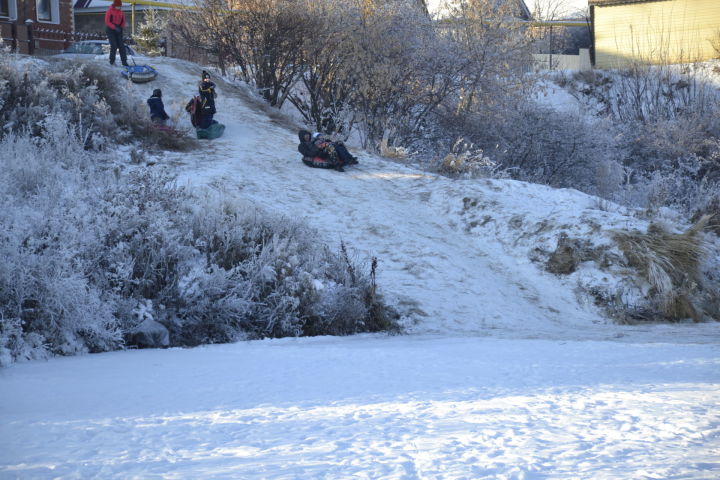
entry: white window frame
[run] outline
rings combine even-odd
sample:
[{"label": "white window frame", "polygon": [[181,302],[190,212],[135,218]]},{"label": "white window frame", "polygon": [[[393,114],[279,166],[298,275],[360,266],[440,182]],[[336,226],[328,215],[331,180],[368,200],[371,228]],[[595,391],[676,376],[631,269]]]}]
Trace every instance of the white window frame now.
[{"label": "white window frame", "polygon": [[12,20],[16,20],[17,18],[17,9],[16,0],[8,0],[8,11],[9,9],[8,16],[7,16],[0,14],[0,18],[5,19]]},{"label": "white window frame", "polygon": [[60,15],[59,0],[48,0],[50,3],[50,14],[51,16],[50,20],[40,20],[38,12],[39,12],[38,5],[41,0],[35,0],[36,12],[36,19],[38,23],[59,24],[60,22]]}]

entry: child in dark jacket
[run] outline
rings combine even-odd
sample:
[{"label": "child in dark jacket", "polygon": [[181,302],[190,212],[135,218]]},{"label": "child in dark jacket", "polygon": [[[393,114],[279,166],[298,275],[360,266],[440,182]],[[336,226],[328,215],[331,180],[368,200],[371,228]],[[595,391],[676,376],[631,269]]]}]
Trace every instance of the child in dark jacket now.
[{"label": "child in dark jacket", "polygon": [[315,145],[324,150],[336,152],[339,159],[342,164],[350,165],[354,165],[358,164],[357,158],[349,152],[342,141],[332,141],[321,134],[316,132],[312,136]]},{"label": "child in dark jacket", "polygon": [[298,146],[298,151],[305,157],[319,157],[325,159],[330,158],[330,154],[325,149],[321,148],[313,141],[311,132],[304,130],[299,130],[298,135],[300,142]]},{"label": "child in dark jacket", "polygon": [[298,135],[300,142],[298,146],[298,151],[303,155],[305,159],[311,159],[317,157],[330,160],[329,165],[339,171],[344,171],[343,165],[353,165],[358,163],[356,158],[349,153],[342,142],[332,142],[326,139],[319,133],[312,134],[306,130],[299,130]]},{"label": "child in dark jacket", "polygon": [[217,123],[213,118],[216,113],[215,99],[217,96],[215,83],[210,80],[210,74],[204,70],[202,72],[202,79],[199,85],[199,95],[202,101],[202,106],[200,124],[200,128],[207,129],[212,123]]},{"label": "child in dark jacket", "polygon": [[167,114],[164,109],[164,105],[162,99],[162,93],[160,89],[155,89],[151,97],[146,101],[150,109],[150,117],[152,122],[156,124],[165,125],[166,121],[171,117]]}]

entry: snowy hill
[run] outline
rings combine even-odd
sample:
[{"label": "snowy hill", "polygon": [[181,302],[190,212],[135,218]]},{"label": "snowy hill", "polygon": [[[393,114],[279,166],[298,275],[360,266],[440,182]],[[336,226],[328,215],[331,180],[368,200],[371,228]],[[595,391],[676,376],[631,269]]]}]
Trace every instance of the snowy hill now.
[{"label": "snowy hill", "polygon": [[[172,168],[182,184],[212,190],[317,227],[326,243],[344,243],[361,258],[379,257],[378,283],[388,302],[399,307],[408,334],[392,337],[376,335],[269,340],[189,349],[127,351],[17,365],[0,372],[0,478],[368,478],[417,479],[664,478],[711,479],[720,474],[719,337],[718,324],[616,325],[607,319],[586,293],[588,285],[616,287],[623,279],[621,271],[599,269],[589,261],[569,275],[557,276],[542,269],[545,252],[554,251],[560,234],[592,239],[594,245],[609,245],[612,229],[647,229],[647,221],[630,211],[577,192],[506,180],[451,180],[355,150],[361,164],[342,173],[304,167],[296,151],[298,125],[266,108],[243,88],[218,79],[218,121],[227,125],[224,136],[191,153],[168,153],[148,159],[151,168]],[[201,67],[163,57],[153,62],[162,75],[149,85],[129,85],[129,100],[143,103],[154,88],[162,87],[167,113],[181,115],[186,101],[194,94]]]},{"label": "snowy hill", "polygon": [[[565,278],[547,273],[530,261],[533,249],[554,250],[560,233],[591,238],[598,244],[608,244],[611,229],[647,229],[648,222],[634,212],[577,192],[506,180],[454,180],[423,172],[360,152],[361,164],[343,173],[306,168],[299,160],[296,131],[287,117],[268,117],[269,111],[240,88],[219,81],[218,120],[227,125],[226,135],[197,152],[165,155],[158,163],[176,165],[180,183],[211,188],[293,218],[302,218],[323,233],[328,244],[344,242],[362,258],[377,256],[380,262],[379,281],[391,303],[406,307],[409,331],[419,333],[508,336],[521,338],[600,339],[630,336],[636,341],[679,339],[696,342],[718,341],[717,325],[692,325],[621,327],[608,322],[587,295],[578,295],[577,285],[622,282],[622,277],[608,279],[608,272],[599,272],[593,264]],[[165,100],[177,110],[193,92],[199,68],[186,63],[161,58],[165,77],[158,81],[168,93]],[[156,85],[133,86],[138,99],[145,99]]]}]

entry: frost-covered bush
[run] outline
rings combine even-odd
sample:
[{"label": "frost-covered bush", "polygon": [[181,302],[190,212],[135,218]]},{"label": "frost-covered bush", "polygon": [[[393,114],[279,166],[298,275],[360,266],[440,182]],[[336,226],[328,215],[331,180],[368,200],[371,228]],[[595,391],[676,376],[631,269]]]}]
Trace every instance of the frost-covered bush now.
[{"label": "frost-covered bush", "polygon": [[37,60],[28,60],[16,55],[0,55],[0,138],[9,133],[30,132],[33,136],[42,137],[48,133],[44,125],[46,117],[59,114],[73,129],[75,134],[82,138],[84,147],[99,150],[118,143],[142,142],[148,145],[174,150],[188,150],[196,146],[196,141],[190,137],[172,134],[151,128],[146,105],[128,100],[133,97],[132,86],[107,65],[94,63],[52,59],[48,62]]},{"label": "frost-covered bush", "polygon": [[[493,102],[477,103],[476,111],[464,112],[453,109],[453,103],[444,104],[448,114],[437,117],[439,123],[425,130],[425,136],[408,145],[446,173],[466,175],[478,166],[478,161],[467,161],[482,158],[483,175],[502,176],[558,187],[572,188],[629,206],[647,208],[651,213],[662,207],[674,207],[690,217],[702,211],[709,200],[717,197],[720,189],[720,97],[689,68],[674,74],[669,68],[634,70],[627,72],[583,72],[571,77],[564,75],[560,78],[566,88],[599,115],[593,118],[561,110],[547,108],[528,101],[522,91],[506,92],[497,89]],[[447,146],[459,137],[474,148],[457,151]],[[644,86],[663,97],[649,102]]]},{"label": "frost-covered bush", "polygon": [[704,63],[677,65],[669,64],[651,65],[655,62],[638,62],[622,70],[576,72],[571,78],[562,75],[557,82],[580,100],[587,101],[600,113],[611,116],[614,121],[625,124],[662,122],[670,120],[712,113],[718,102],[718,93],[711,78],[715,73]]},{"label": "frost-covered bush", "polygon": [[709,123],[698,123],[698,118],[685,118],[645,124],[636,123],[629,127],[618,130],[620,134],[616,136],[616,148],[621,154],[616,160],[621,166],[623,180],[613,188],[599,192],[605,198],[623,204],[655,211],[662,207],[673,207],[689,216],[695,215],[709,199],[715,198],[720,192],[720,142],[708,129]]},{"label": "frost-covered bush", "polygon": [[112,311],[111,293],[101,291],[86,275],[86,265],[78,256],[78,252],[96,247],[92,234],[88,230],[90,216],[88,190],[83,187],[94,171],[93,159],[83,147],[83,141],[68,130],[67,124],[57,117],[49,117],[40,125],[46,133],[44,138],[8,135],[0,142],[0,167],[3,172],[0,181],[0,223],[3,227],[3,234],[0,238],[0,255],[3,259],[0,272],[0,347],[6,359],[43,357],[48,354],[71,354],[86,351],[101,351],[116,348],[122,343],[122,338]]},{"label": "frost-covered bush", "polygon": [[75,127],[53,115],[40,124],[44,136],[8,134],[0,140],[0,222],[4,229],[0,241],[0,359],[3,365],[21,359],[121,349],[145,320],[157,321],[169,330],[171,346],[234,341],[238,339],[300,335],[340,334],[391,329],[393,324],[376,291],[373,273],[349,260],[347,252],[335,250],[318,241],[319,234],[297,223],[267,215],[256,209],[210,197],[198,199],[175,185],[172,176],[160,170],[135,169],[129,174],[107,170],[104,153],[87,150]]},{"label": "frost-covered bush", "polygon": [[[179,279],[182,302],[176,315],[182,319],[178,333],[181,337],[197,335],[197,331],[219,327],[214,309],[224,307],[222,330],[214,333],[223,336],[242,335],[250,338],[326,334],[344,334],[387,329],[390,324],[379,324],[375,314],[374,286],[368,273],[349,260],[345,251],[335,252],[317,242],[317,233],[287,219],[258,217],[257,213],[226,202],[220,208],[199,210],[190,217],[194,244],[204,258],[204,268],[194,268]],[[208,301],[213,301],[210,310],[206,305]]]},{"label": "frost-covered bush", "polygon": [[[453,115],[442,118],[438,128],[428,131],[424,139],[411,145],[414,150],[438,153],[440,161],[439,171],[455,174],[473,171],[485,176],[506,177],[549,185],[560,188],[573,188],[590,193],[608,189],[609,176],[598,175],[603,170],[609,172],[613,169],[610,165],[619,163],[619,149],[614,143],[611,124],[604,129],[590,123],[579,115],[557,111],[525,102],[520,98],[508,98],[498,100],[498,107],[480,114]],[[620,181],[620,177],[613,176],[612,182]]]},{"label": "frost-covered bush", "polygon": [[549,109],[529,104],[509,112],[502,121],[487,129],[490,142],[495,142],[499,147],[496,151],[495,157],[503,167],[512,171],[515,178],[544,184],[560,188],[574,188],[588,192],[596,190],[596,171],[598,166],[615,158],[615,152],[607,135],[596,125],[592,125],[579,115],[554,111]]},{"label": "frost-covered bush", "polygon": [[605,97],[613,116],[623,122],[637,121],[643,123],[672,119],[703,113],[717,101],[717,94],[712,86],[706,84],[701,65],[689,65],[679,68],[674,65],[654,65],[634,64],[614,77],[611,94]]},{"label": "frost-covered bush", "polygon": [[707,199],[716,197],[720,184],[720,94],[708,79],[713,73],[702,64],[684,66],[664,65],[655,66],[637,65],[622,71],[580,73],[569,79],[567,87],[574,95],[607,119],[612,120],[612,128],[594,128],[595,135],[602,136],[604,129],[613,134],[608,143],[614,153],[612,163],[621,166],[623,181],[597,191],[605,198],[625,204],[655,210],[664,206],[676,207],[689,216],[697,214]]},{"label": "frost-covered bush", "polygon": [[443,157],[437,168],[441,172],[453,176],[473,178],[484,177],[489,177],[498,178],[502,176],[500,165],[485,155],[483,150],[468,142],[463,138],[459,138],[454,144],[450,152]]}]

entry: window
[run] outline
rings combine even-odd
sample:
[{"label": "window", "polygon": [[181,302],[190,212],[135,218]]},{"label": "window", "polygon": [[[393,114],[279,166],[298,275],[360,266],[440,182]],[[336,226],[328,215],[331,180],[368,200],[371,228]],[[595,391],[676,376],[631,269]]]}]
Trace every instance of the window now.
[{"label": "window", "polygon": [[36,19],[40,22],[59,24],[59,0],[35,0],[36,8]]},{"label": "window", "polygon": [[51,0],[36,0],[37,16],[38,21],[48,22],[52,22],[53,19],[52,16]]},{"label": "window", "polygon": [[0,18],[6,18],[12,20],[17,19],[17,9],[16,0],[0,0]]}]

